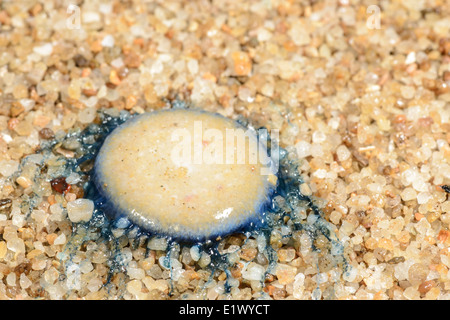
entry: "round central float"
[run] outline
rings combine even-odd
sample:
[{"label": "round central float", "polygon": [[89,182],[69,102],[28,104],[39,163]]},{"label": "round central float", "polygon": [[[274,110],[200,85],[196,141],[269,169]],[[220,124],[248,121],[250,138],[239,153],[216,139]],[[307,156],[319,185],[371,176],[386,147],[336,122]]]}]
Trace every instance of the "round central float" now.
[{"label": "round central float", "polygon": [[98,154],[95,164],[95,185],[109,206],[107,211],[114,218],[125,217],[144,230],[184,240],[199,240],[210,239],[227,234],[245,227],[260,224],[264,219],[264,210],[276,185],[276,177],[270,168],[271,162],[266,149],[261,143],[254,131],[248,130],[236,122],[220,115],[198,110],[184,109],[174,109],[142,114],[126,122],[114,130],[106,139]]}]

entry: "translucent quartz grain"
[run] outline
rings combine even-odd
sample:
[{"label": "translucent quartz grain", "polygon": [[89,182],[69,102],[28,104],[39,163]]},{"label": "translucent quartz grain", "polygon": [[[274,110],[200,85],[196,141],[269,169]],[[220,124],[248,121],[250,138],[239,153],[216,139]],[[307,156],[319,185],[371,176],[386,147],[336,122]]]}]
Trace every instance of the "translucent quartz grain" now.
[{"label": "translucent quartz grain", "polygon": [[88,221],[92,216],[94,208],[94,204],[91,200],[85,199],[78,199],[76,200],[68,203],[67,206],[68,215],[69,219],[73,222]]},{"label": "translucent quartz grain", "polygon": [[[276,182],[276,177],[272,174],[262,174],[269,159],[265,150],[257,141],[256,135],[247,131],[235,122],[219,115],[202,111],[179,109],[143,114],[119,127],[107,138],[98,155],[95,166],[96,176],[96,185],[112,206],[111,212],[119,216],[125,216],[146,230],[185,239],[204,239],[230,232],[250,223],[255,223],[261,220],[260,211]],[[245,133],[250,135],[243,149],[234,139],[227,138],[227,131],[243,139]],[[215,158],[217,150],[221,150],[223,156]],[[229,161],[229,149],[233,160]],[[258,159],[252,157],[259,152]],[[240,152],[245,152],[242,159]]]}]

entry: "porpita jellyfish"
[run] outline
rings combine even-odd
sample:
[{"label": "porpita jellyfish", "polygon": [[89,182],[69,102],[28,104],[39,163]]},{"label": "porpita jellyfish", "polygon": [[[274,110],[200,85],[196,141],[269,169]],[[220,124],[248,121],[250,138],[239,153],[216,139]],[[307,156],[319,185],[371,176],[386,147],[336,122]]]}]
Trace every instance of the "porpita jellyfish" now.
[{"label": "porpita jellyfish", "polygon": [[105,211],[111,218],[128,220],[145,231],[155,234],[165,235],[175,239],[196,242],[209,239],[213,239],[250,226],[256,227],[264,223],[265,213],[276,185],[276,172],[272,171],[274,166],[264,146],[253,131],[247,130],[238,123],[220,115],[193,109],[170,109],[166,110],[142,114],[116,128],[105,140],[95,161],[94,174],[94,183],[104,200]]},{"label": "porpita jellyfish", "polygon": [[[73,221],[71,235],[63,250],[58,255],[66,276],[64,287],[77,286],[77,275],[82,261],[104,264],[109,270],[103,285],[111,296],[120,298],[127,286],[116,275],[128,275],[130,265],[135,265],[134,252],[142,252],[156,267],[146,271],[149,276],[161,276],[161,272],[171,280],[170,295],[187,299],[193,297],[176,287],[182,274],[186,269],[208,271],[209,278],[199,283],[195,293],[201,297],[209,282],[224,273],[226,280],[218,280],[224,295],[241,286],[232,270],[243,264],[242,273],[264,286],[266,276],[276,274],[279,248],[288,247],[314,252],[318,258],[307,262],[322,272],[338,266],[345,274],[349,272],[342,245],[334,233],[335,226],[327,221],[314,197],[302,194],[300,187],[304,182],[298,169],[298,159],[295,154],[278,146],[268,131],[252,125],[251,121],[240,116],[233,120],[217,114],[191,108],[184,103],[175,101],[162,110],[138,115],[112,109],[99,110],[97,119],[82,130],[76,128],[68,133],[56,133],[55,138],[41,144],[40,155],[27,157],[21,165],[21,170],[36,172],[34,180],[37,186],[51,183],[56,208],[61,216],[68,212],[69,204],[65,203],[64,196],[68,191],[77,193],[77,200],[70,204],[71,211],[80,203],[91,204],[77,209],[94,208],[89,220]],[[32,210],[49,191],[35,187],[26,202],[26,207]],[[260,298],[268,297],[261,288]],[[244,251],[255,255],[242,255]]]}]

